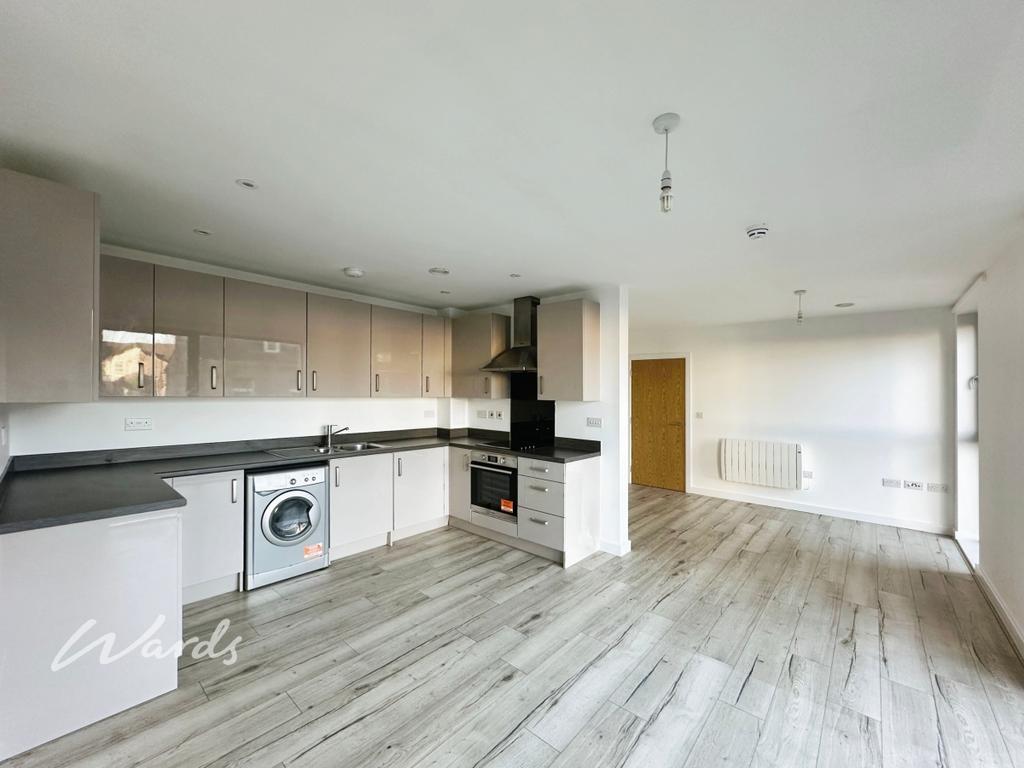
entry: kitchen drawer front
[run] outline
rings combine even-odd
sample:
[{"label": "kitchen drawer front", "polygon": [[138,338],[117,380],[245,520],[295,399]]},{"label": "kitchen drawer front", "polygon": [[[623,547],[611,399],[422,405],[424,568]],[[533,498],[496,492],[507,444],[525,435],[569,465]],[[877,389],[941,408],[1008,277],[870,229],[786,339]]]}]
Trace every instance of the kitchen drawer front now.
[{"label": "kitchen drawer front", "polygon": [[518,502],[519,506],[543,512],[561,517],[564,516],[564,484],[530,477],[519,476],[518,481]]},{"label": "kitchen drawer front", "polygon": [[530,509],[520,508],[518,515],[518,532],[519,538],[560,551],[564,551],[564,542],[563,519],[558,516],[548,514]]},{"label": "kitchen drawer front", "polygon": [[518,465],[518,472],[520,476],[525,476],[548,480],[561,483],[564,482],[564,473],[565,465],[561,463],[544,461],[535,459],[525,458],[520,458]]},{"label": "kitchen drawer front", "polygon": [[480,527],[513,537],[518,537],[518,529],[515,517],[509,516],[507,520],[498,518],[490,515],[479,513],[474,510],[470,512],[470,522]]}]

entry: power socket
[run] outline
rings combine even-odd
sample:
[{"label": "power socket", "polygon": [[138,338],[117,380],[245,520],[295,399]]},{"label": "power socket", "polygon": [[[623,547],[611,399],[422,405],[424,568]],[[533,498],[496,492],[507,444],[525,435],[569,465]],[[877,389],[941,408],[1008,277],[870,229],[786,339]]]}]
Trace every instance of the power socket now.
[{"label": "power socket", "polygon": [[927,483],[927,492],[948,493],[948,485],[944,483]]},{"label": "power socket", "polygon": [[599,428],[602,427],[602,417],[587,417],[586,423],[587,427]]},{"label": "power socket", "polygon": [[477,417],[481,419],[485,419],[489,416],[487,416],[487,411],[485,410],[478,410],[477,413]]},{"label": "power socket", "polygon": [[499,409],[500,410],[496,410],[496,419],[501,420],[503,420],[503,411]]},{"label": "power socket", "polygon": [[493,420],[495,417],[495,410],[489,410],[487,413],[487,418]]},{"label": "power socket", "polygon": [[923,482],[917,481],[903,480],[903,489],[915,490],[920,491],[924,489]]},{"label": "power socket", "polygon": [[895,488],[897,489],[901,487],[901,480],[892,478],[882,478],[882,483],[883,487],[890,488]]},{"label": "power socket", "polygon": [[152,430],[153,426],[152,418],[146,417],[129,417],[124,419],[124,431],[143,431]]},{"label": "power socket", "polygon": [[802,473],[802,477],[805,479],[813,479],[814,475],[812,470],[803,470]]}]

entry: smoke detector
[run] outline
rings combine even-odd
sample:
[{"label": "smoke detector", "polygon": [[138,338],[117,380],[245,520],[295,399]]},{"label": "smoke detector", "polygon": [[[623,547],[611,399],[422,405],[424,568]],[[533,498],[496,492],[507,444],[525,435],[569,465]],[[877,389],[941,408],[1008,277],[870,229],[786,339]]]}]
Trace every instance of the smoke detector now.
[{"label": "smoke detector", "polygon": [[769,231],[767,225],[760,225],[748,227],[746,231],[747,237],[752,240],[756,240],[765,238]]}]

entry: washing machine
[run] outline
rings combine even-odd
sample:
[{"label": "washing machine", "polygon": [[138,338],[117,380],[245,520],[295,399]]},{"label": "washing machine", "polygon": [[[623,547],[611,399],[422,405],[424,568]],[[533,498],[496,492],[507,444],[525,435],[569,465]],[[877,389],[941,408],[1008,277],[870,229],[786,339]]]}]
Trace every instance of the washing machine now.
[{"label": "washing machine", "polygon": [[329,519],[327,469],[324,465],[253,472],[247,474],[245,571],[242,588],[249,590],[326,567],[329,563]]}]

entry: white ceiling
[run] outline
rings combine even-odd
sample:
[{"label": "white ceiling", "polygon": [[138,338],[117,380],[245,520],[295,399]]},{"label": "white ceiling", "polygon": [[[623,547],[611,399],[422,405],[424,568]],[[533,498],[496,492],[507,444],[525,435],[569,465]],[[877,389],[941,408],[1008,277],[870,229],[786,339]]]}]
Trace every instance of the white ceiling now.
[{"label": "white ceiling", "polygon": [[[794,312],[793,288],[806,288],[808,314],[831,312],[836,301],[857,301],[856,311],[947,304],[1021,232],[1024,221],[1024,6],[1017,0],[902,0],[751,2],[353,2],[24,2],[0,0],[0,164],[94,189],[103,195],[104,241],[430,306],[487,306],[523,293],[552,294],[603,281],[631,286],[631,323],[640,327],[784,317]],[[668,109],[682,113],[682,127],[672,136],[670,164],[676,183],[675,212],[662,216],[656,207],[663,147],[649,120]],[[772,228],[768,240],[747,242],[745,227],[764,221]],[[361,282],[340,275],[347,264],[368,270]],[[237,177],[254,178],[261,188],[251,193],[233,184]],[[425,274],[436,263],[453,269],[448,279]],[[214,231],[208,239],[192,234],[194,226]]]}]

